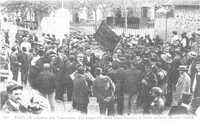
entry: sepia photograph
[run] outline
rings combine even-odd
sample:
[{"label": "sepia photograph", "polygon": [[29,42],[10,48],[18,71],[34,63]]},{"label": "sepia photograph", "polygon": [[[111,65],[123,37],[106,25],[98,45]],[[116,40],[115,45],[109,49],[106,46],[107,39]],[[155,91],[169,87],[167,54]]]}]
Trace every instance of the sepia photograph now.
[{"label": "sepia photograph", "polygon": [[168,121],[172,118],[178,119],[195,119],[200,117],[200,0],[0,0],[0,120],[7,120],[11,119],[18,120],[90,120],[142,120],[159,119]]}]

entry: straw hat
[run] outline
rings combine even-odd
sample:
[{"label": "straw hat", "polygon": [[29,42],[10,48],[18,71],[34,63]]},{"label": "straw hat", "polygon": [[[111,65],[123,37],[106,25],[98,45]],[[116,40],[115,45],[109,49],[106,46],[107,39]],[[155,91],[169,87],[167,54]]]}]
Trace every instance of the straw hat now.
[{"label": "straw hat", "polygon": [[197,53],[193,51],[192,51],[188,53],[188,56],[191,58],[196,58],[197,57]]}]

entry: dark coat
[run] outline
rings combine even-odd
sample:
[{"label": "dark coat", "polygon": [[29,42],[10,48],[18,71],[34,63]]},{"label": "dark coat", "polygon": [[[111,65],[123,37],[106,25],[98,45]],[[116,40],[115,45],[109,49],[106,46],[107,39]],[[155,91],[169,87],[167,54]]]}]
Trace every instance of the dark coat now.
[{"label": "dark coat", "polygon": [[24,72],[28,71],[29,65],[29,58],[28,54],[24,53],[26,52],[21,52],[18,57],[19,62],[22,64],[21,67],[22,73],[24,70]]},{"label": "dark coat", "polygon": [[29,75],[29,79],[32,87],[33,87],[32,84],[33,86],[32,82],[34,82],[37,78],[40,73],[41,72],[39,67],[37,66],[31,66],[30,68]]},{"label": "dark coat", "polygon": [[0,111],[7,100],[8,100],[8,96],[7,91],[1,91],[0,94]]},{"label": "dark coat", "polygon": [[42,73],[43,69],[43,65],[45,61],[45,59],[46,58],[42,57],[41,58],[37,60],[35,65],[31,66],[30,65],[29,78],[30,82],[31,80],[31,86],[32,84],[33,86],[32,81],[34,82],[37,78],[41,71]]},{"label": "dark coat", "polygon": [[194,98],[199,98],[200,96],[200,75],[196,75],[196,86],[194,92]]},{"label": "dark coat", "polygon": [[147,85],[145,86],[147,91],[148,91],[153,87],[158,86],[158,79],[155,73],[151,71],[150,72],[146,72],[143,78],[143,80],[146,80],[147,81]]},{"label": "dark coat", "polygon": [[52,66],[51,64],[52,68],[52,69],[56,76],[56,81],[61,82],[63,81],[63,77],[65,76],[62,76],[63,71],[64,67],[64,63],[62,59],[58,57],[57,57],[55,62],[52,62]]},{"label": "dark coat", "polygon": [[43,94],[52,94],[54,92],[55,88],[55,76],[52,72],[44,71],[45,72],[41,72],[38,76],[37,81],[36,79],[33,83],[33,87]]},{"label": "dark coat", "polygon": [[75,73],[76,68],[76,64],[72,62],[67,62],[69,61],[65,62],[63,72],[64,79],[64,83],[68,85],[73,83],[72,78],[71,80],[70,76],[74,71]]},{"label": "dark coat", "polygon": [[151,97],[149,93],[151,88],[157,86],[158,83],[157,78],[154,72],[150,71],[148,72],[144,72],[142,75],[143,79],[142,77],[142,81],[144,80],[146,83],[146,84],[142,82],[140,82],[138,88],[139,95],[138,96],[137,101],[137,105],[140,106],[145,107],[149,106],[153,99],[152,95]]},{"label": "dark coat", "polygon": [[[106,102],[103,100],[107,97],[113,97],[114,100],[114,98],[115,86],[111,79],[107,76],[99,76],[94,80],[93,93],[94,91],[94,96],[97,97],[97,101],[102,103]],[[109,83],[109,87],[110,86],[107,90],[106,88]]]},{"label": "dark coat", "polygon": [[123,76],[125,80],[123,86],[124,93],[129,93],[127,94],[133,95],[137,93],[138,91],[138,85],[141,80],[142,76],[142,75],[141,71],[135,68],[130,68],[132,69],[128,69],[124,71]]},{"label": "dark coat", "polygon": [[75,75],[75,79],[73,81],[73,102],[79,104],[84,104],[84,105],[89,103],[89,98],[90,88],[88,87],[86,79],[84,75],[76,74]]},{"label": "dark coat", "polygon": [[123,72],[124,74],[124,70],[120,68],[121,69],[111,70],[108,74],[108,75],[112,80],[115,84],[116,88],[115,92],[117,96],[118,95],[119,95],[123,93],[123,85],[125,80],[124,76]]},{"label": "dark coat", "polygon": [[18,60],[18,55],[13,53],[11,53],[10,57],[11,71],[17,72],[20,66],[19,64],[20,62]]},{"label": "dark coat", "polygon": [[[168,86],[170,87],[175,86],[178,81],[179,75],[180,77],[179,73],[178,68],[180,65],[181,64],[180,61],[174,61],[171,65],[171,67],[167,70],[168,74],[167,73],[168,81]],[[172,88],[168,88],[168,92],[172,92],[173,89]]]},{"label": "dark coat", "polygon": [[197,74],[196,64],[198,63],[199,59],[197,59],[193,61],[191,65],[191,69],[190,73],[192,74],[190,74],[191,80],[191,89],[192,87],[195,76],[196,72]]}]

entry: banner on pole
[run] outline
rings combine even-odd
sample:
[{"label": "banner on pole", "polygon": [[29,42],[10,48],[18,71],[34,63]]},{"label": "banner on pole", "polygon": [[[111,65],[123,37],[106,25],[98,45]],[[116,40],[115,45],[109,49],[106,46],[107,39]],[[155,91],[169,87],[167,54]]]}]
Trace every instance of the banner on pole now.
[{"label": "banner on pole", "polygon": [[113,32],[105,22],[106,21],[103,21],[94,35],[95,39],[104,47],[104,49],[108,50],[112,52],[114,50],[120,39],[120,37],[114,32]]}]

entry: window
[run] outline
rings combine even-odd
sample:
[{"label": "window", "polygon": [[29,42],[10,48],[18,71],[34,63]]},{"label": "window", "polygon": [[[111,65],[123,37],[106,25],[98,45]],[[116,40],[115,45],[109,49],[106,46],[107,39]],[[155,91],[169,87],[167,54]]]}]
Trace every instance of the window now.
[{"label": "window", "polygon": [[142,17],[147,18],[148,16],[148,8],[146,7],[142,7]]}]

